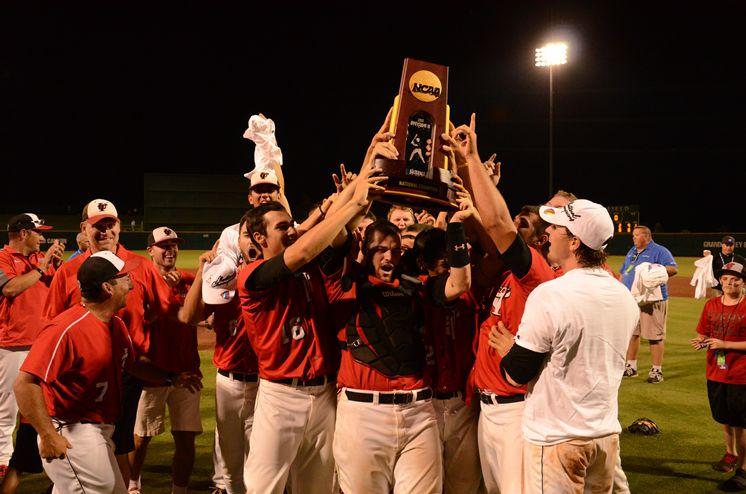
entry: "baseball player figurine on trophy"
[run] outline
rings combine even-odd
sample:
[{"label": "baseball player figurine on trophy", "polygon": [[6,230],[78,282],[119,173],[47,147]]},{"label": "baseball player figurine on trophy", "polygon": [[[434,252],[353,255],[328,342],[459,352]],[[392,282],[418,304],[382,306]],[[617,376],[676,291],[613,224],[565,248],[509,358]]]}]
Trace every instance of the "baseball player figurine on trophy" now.
[{"label": "baseball player figurine on trophy", "polygon": [[389,177],[385,191],[377,199],[386,202],[411,205],[415,207],[444,210],[457,209],[451,184],[451,174],[446,155],[437,144],[438,135],[448,131],[449,111],[447,95],[448,67],[408,58],[404,62],[399,94],[395,99],[390,131],[396,133],[393,142],[399,153],[400,159],[377,158],[376,165],[383,169],[383,174]]}]

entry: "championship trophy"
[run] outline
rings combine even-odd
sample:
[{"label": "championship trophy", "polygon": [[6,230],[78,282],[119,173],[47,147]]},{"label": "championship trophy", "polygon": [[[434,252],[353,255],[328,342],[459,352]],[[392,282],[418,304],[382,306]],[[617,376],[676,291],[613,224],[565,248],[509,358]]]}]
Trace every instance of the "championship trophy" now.
[{"label": "championship trophy", "polygon": [[457,209],[454,192],[451,186],[451,175],[447,156],[440,148],[440,133],[448,132],[449,110],[447,103],[448,67],[418,60],[407,58],[404,63],[399,93],[395,99],[389,130],[395,133],[393,143],[399,153],[399,159],[394,160],[382,158],[376,159],[376,166],[381,167],[388,178],[385,191],[376,198],[387,203],[406,204],[417,208],[443,210]]}]

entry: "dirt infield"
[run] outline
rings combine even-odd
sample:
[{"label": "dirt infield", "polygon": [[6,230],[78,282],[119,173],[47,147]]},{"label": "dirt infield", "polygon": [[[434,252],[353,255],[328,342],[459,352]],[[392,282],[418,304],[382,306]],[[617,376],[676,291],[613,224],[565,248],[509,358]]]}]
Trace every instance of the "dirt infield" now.
[{"label": "dirt infield", "polygon": [[676,276],[669,280],[668,285],[668,291],[670,296],[681,297],[694,297],[694,287],[690,285],[690,278],[686,277],[680,277]]}]

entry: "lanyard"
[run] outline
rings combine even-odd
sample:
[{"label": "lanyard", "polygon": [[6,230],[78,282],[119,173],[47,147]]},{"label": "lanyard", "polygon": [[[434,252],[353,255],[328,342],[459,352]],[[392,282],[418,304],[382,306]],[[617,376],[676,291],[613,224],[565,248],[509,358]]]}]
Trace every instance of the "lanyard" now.
[{"label": "lanyard", "polygon": [[635,264],[638,258],[641,254],[647,250],[647,245],[643,250],[638,252],[634,254],[630,260],[630,264],[629,265],[625,271],[625,273],[629,273],[635,268]]},{"label": "lanyard", "polygon": [[729,315],[726,323],[724,323],[725,305],[723,302],[724,300],[724,296],[720,299],[723,306],[721,311],[720,318],[720,338],[717,338],[723,340],[727,337],[730,324],[733,317],[737,311],[738,307],[743,299],[743,295],[739,297],[739,298],[737,303],[732,306],[733,308]]}]

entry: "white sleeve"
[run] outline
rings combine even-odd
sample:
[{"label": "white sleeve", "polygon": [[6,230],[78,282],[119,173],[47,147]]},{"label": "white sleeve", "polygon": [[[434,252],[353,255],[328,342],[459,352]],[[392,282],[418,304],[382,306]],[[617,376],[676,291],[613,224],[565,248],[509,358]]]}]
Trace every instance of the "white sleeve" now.
[{"label": "white sleeve", "polygon": [[238,244],[239,235],[238,224],[236,224],[225,228],[220,236],[219,243],[217,250],[217,255],[222,255],[231,261],[235,267],[238,265],[241,258],[240,248]]},{"label": "white sleeve", "polygon": [[533,290],[527,300],[521,322],[516,335],[516,344],[534,352],[545,353],[551,351],[553,338],[558,325],[558,318],[562,315],[553,308],[551,292],[540,286]]}]

